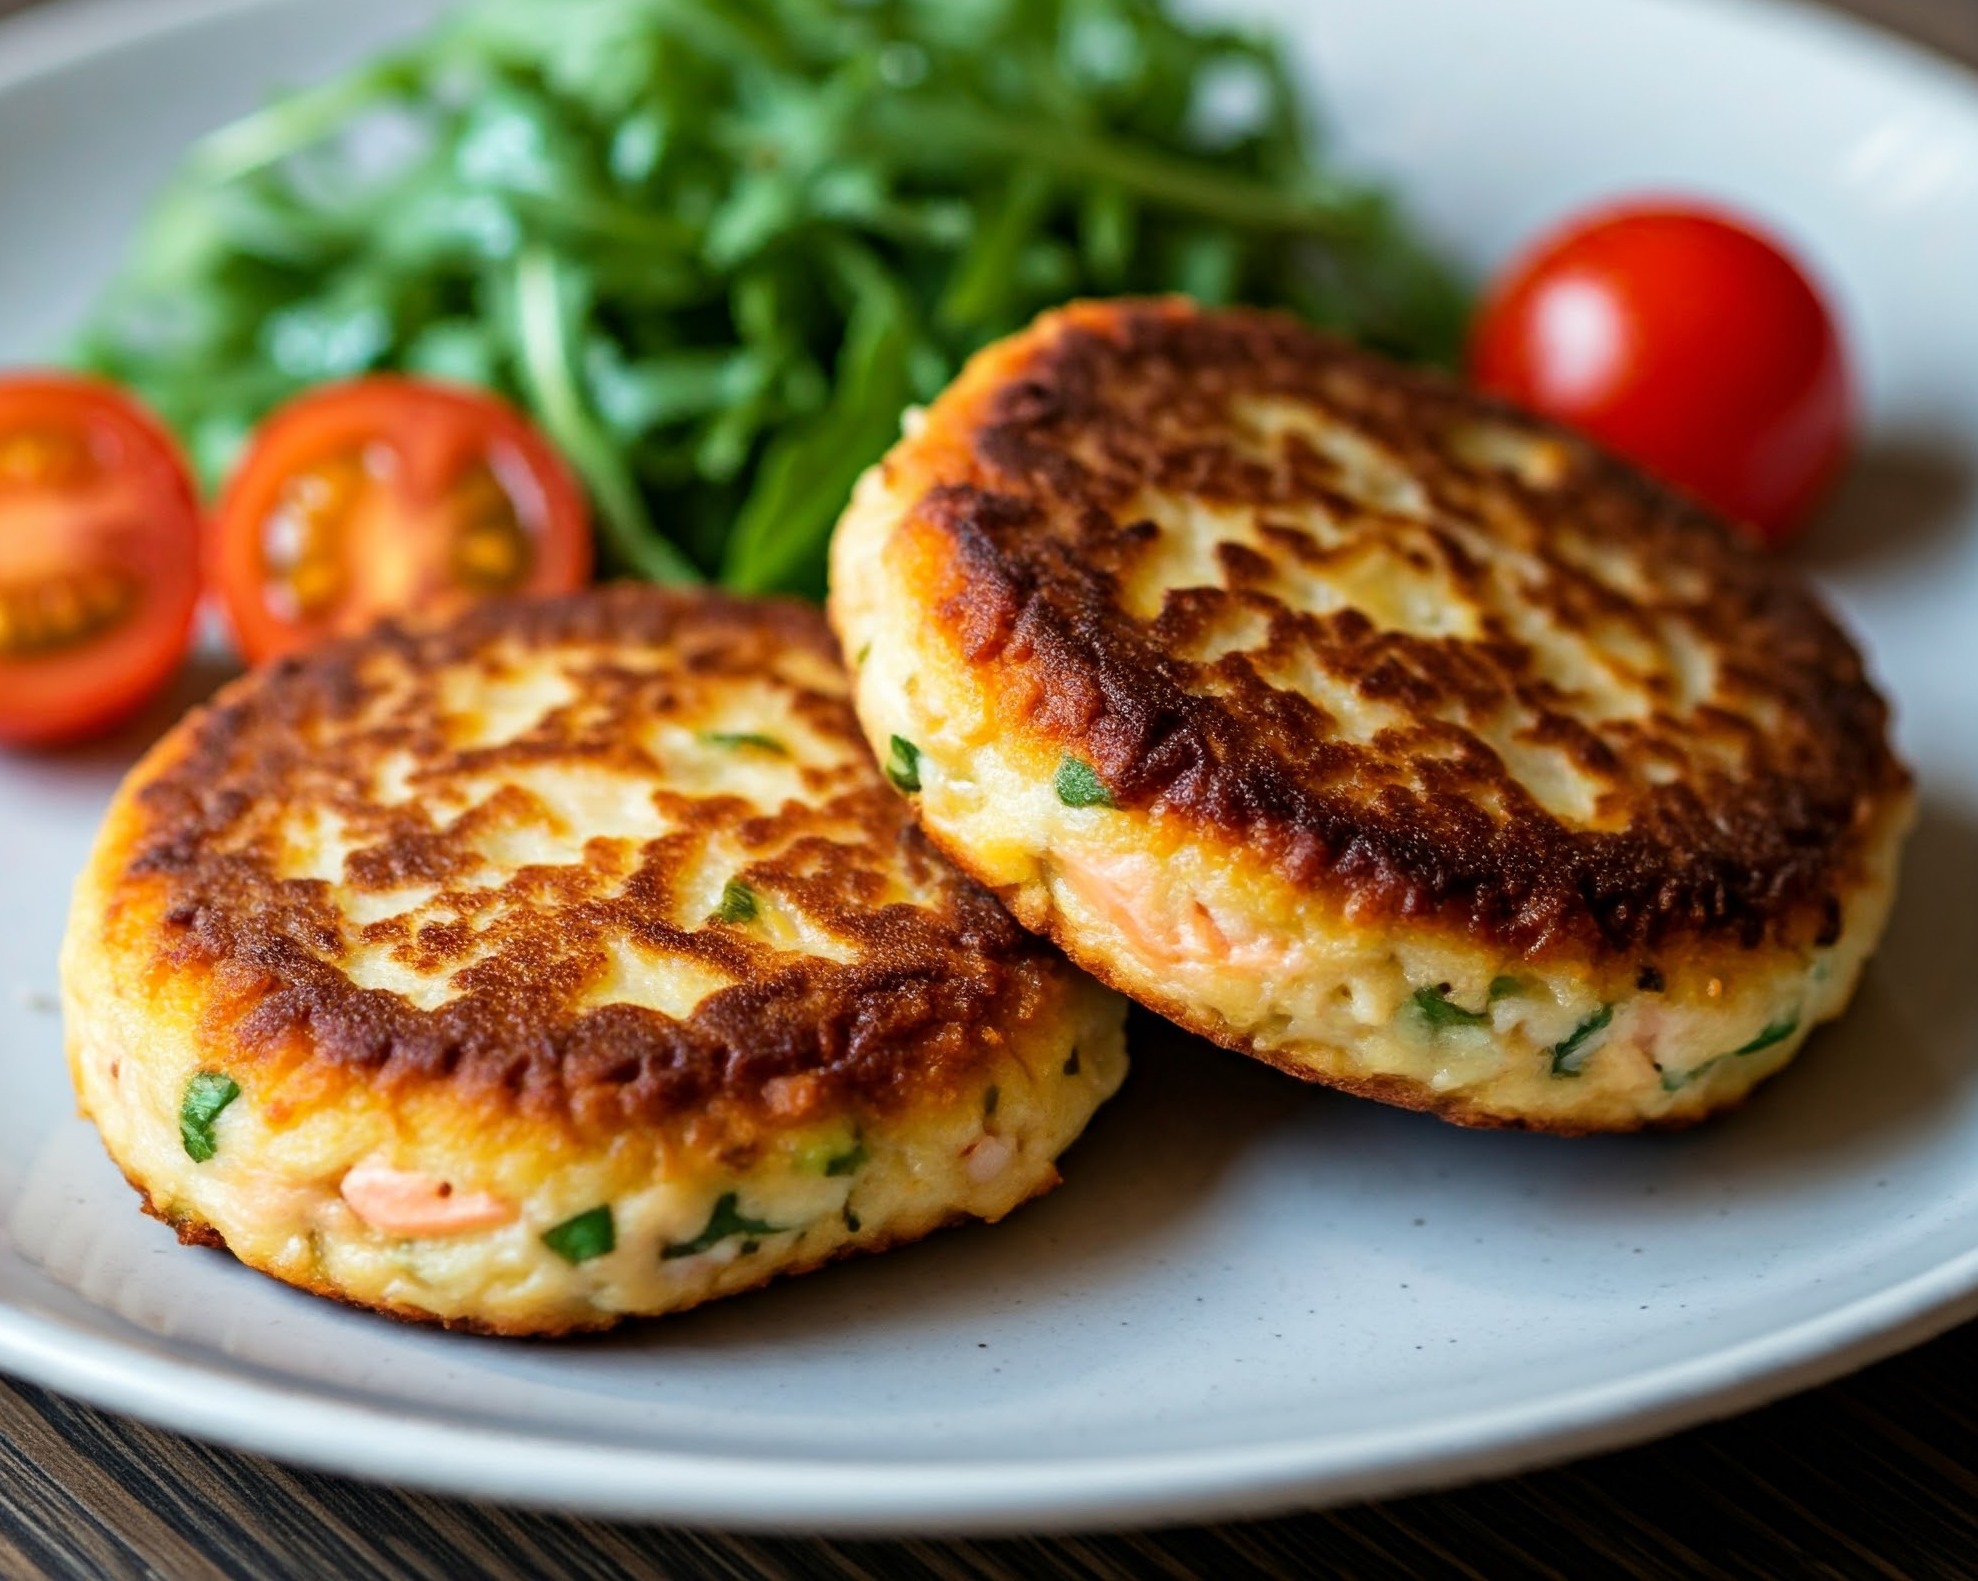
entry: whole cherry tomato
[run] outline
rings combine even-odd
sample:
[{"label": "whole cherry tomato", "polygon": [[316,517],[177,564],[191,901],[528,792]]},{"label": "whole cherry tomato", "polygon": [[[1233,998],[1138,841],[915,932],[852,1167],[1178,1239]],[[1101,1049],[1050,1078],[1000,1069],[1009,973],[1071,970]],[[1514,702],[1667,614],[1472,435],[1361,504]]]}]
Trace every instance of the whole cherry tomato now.
[{"label": "whole cherry tomato", "polygon": [[514,409],[486,393],[408,378],[379,376],[310,391],[276,412],[261,426],[227,487],[213,531],[215,579],[244,655],[258,663],[335,635],[353,634],[389,614],[444,616],[479,598],[505,593],[571,592],[588,581],[594,554],[584,491],[551,444]]},{"label": "whole cherry tomato", "polygon": [[1809,278],[1779,244],[1740,219],[1710,208],[1652,203],[1609,208],[1579,217],[1544,238],[1506,271],[1488,296],[1471,341],[1471,373],[1479,387],[1588,434],[1776,545],[1791,538],[1833,480],[1849,450],[1853,423],[1851,380],[1836,319]]},{"label": "whole cherry tomato", "polygon": [[37,745],[81,739],[119,723],[165,686],[187,653],[201,588],[200,517],[195,486],[173,440],[149,413],[113,386],[60,373],[0,377],[0,744]]}]

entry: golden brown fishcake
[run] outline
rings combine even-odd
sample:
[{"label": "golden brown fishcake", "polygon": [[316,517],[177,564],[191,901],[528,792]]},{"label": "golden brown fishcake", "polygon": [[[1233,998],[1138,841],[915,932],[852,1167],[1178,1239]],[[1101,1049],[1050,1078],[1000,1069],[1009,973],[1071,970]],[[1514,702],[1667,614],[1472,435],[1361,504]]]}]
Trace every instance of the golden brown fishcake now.
[{"label": "golden brown fishcake", "polygon": [[808,608],[619,587],[560,600],[490,604],[445,627],[381,629],[240,681],[160,743],[120,793],[78,892],[63,969],[78,1087],[112,1152],[161,1218],[290,1282],[393,1312],[501,1332],[558,1332],[681,1307],[969,1216],[995,1218],[1057,1180],[1053,1160],[1122,1077],[1121,1008],[932,851],[867,755],[823,617]]},{"label": "golden brown fishcake", "polygon": [[[913,749],[923,824],[942,847],[1090,970],[1209,1036],[1307,1074],[1472,1121],[1586,1129],[1698,1118],[1785,1060],[1817,1019],[1838,1010],[1881,925],[1909,803],[1908,776],[1887,745],[1887,712],[1852,645],[1800,579],[1712,518],[1587,444],[1428,374],[1399,368],[1277,314],[1203,311],[1172,301],[1079,304],[982,353],[862,486],[834,544],[833,619],[857,666],[857,705],[875,747]],[[1728,1058],[1787,1019],[1794,1030]]]}]

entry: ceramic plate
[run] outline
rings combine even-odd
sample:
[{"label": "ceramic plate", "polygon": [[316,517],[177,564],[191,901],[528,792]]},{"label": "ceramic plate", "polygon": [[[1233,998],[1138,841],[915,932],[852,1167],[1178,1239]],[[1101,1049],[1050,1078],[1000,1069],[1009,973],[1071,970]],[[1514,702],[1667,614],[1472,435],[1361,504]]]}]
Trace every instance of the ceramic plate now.
[{"label": "ceramic plate", "polygon": [[[1912,1343],[1978,1310],[1978,522],[1978,89],[1955,69],[1823,15],[1772,5],[1666,0],[1284,0],[1261,6],[1292,36],[1355,160],[1399,182],[1428,224],[1480,269],[1550,217],[1601,192],[1648,187],[1721,194],[1793,237],[1843,303],[1864,370],[1873,442],[1807,555],[1874,654],[1924,795],[1894,930],[1851,1015],[1743,1112],[1688,1136],[1580,1141],[1472,1133],[1314,1090],[1142,1024],[1134,1080],[1067,1160],[1065,1189],[993,1230],[970,1230],[592,1344],[508,1344],[404,1328],[292,1293],[147,1222],[70,1101],[52,992],[64,898],[112,784],[145,735],[80,755],[0,765],[0,1368],[179,1429],[331,1469],[491,1498],[737,1527],[978,1531],[1227,1516],[1420,1487],[1615,1445],[1774,1397]],[[114,264],[147,197],[191,136],[422,21],[431,0],[124,0],[62,7],[0,27],[0,364],[52,352]]]}]

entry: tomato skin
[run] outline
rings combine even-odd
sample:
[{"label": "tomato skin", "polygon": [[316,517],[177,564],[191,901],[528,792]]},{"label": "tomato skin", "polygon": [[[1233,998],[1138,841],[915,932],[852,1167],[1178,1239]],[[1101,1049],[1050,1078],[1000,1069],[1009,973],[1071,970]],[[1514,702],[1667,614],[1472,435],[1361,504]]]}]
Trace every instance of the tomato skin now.
[{"label": "tomato skin", "polygon": [[[501,591],[547,594],[574,591],[589,581],[594,563],[589,508],[584,490],[558,452],[519,412],[487,392],[416,378],[382,375],[316,388],[281,408],[261,424],[227,486],[211,527],[213,578],[243,656],[256,665],[365,628],[385,615],[444,615],[478,596],[446,575],[447,496],[473,468],[497,470],[528,551],[527,572]],[[311,614],[283,608],[272,595],[267,533],[295,481],[328,462],[360,456],[374,459],[358,489],[379,502],[368,537],[347,546],[340,573],[349,587],[333,607]]]},{"label": "tomato skin", "polygon": [[1591,211],[1544,237],[1499,278],[1480,313],[1470,347],[1471,377],[1480,388],[1584,432],[1777,546],[1791,539],[1835,478],[1850,449],[1854,424],[1852,382],[1839,329],[1814,284],[1779,244],[1727,212],[1692,205],[1638,203]]},{"label": "tomato skin", "polygon": [[118,582],[129,609],[87,636],[34,651],[12,652],[0,641],[0,746],[39,748],[70,744],[102,735],[127,720],[163,690],[185,661],[202,595],[200,503],[194,477],[171,433],[130,395],[104,381],[60,372],[29,372],[0,377],[0,447],[27,432],[78,443],[82,477],[44,483],[0,475],[0,600],[59,575],[106,573]]}]

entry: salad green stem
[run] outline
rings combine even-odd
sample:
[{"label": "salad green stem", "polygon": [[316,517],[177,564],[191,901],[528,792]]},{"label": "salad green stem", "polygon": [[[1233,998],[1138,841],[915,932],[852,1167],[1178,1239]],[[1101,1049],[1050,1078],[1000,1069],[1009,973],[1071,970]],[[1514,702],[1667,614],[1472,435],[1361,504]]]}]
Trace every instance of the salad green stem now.
[{"label": "salad green stem", "polygon": [[543,425],[583,477],[598,503],[601,527],[617,554],[640,575],[664,585],[691,586],[704,580],[689,560],[658,532],[618,454],[590,414],[578,384],[567,341],[557,256],[545,248],[524,247],[516,265],[516,296],[524,377]]}]

